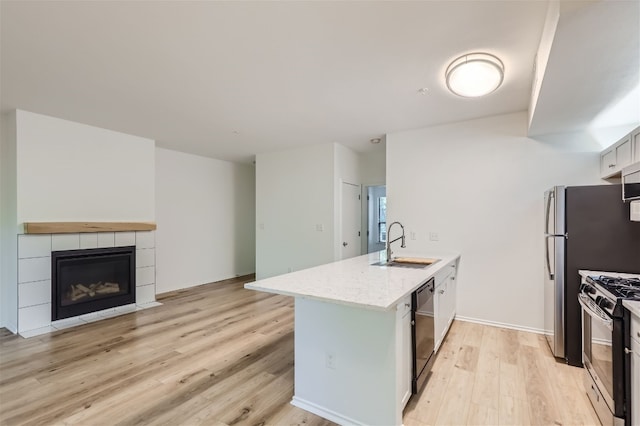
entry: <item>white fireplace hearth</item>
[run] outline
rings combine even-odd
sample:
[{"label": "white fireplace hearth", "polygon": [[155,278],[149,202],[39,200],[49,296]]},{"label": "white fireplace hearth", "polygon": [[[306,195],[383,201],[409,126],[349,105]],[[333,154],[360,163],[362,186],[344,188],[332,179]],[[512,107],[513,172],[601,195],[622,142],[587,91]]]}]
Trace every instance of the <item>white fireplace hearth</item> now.
[{"label": "white fireplace hearth", "polygon": [[[36,234],[18,234],[18,333],[25,338],[95,321],[158,305],[155,299],[156,292],[155,275],[155,231],[131,231],[127,232],[99,232]],[[55,251],[115,247],[124,247],[127,246],[136,246],[136,303],[126,305],[52,322],[52,297],[51,282],[52,276],[51,253]]]}]

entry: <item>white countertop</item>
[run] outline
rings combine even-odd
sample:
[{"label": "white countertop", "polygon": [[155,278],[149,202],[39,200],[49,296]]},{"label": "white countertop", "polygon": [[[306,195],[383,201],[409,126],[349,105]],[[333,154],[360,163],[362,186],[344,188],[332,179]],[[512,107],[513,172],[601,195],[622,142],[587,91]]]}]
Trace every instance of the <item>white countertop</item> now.
[{"label": "white countertop", "polygon": [[[640,274],[633,274],[614,272],[593,271],[585,270],[579,270],[580,275],[583,277],[596,275],[603,275],[615,277],[628,278],[640,278]],[[640,301],[623,300],[623,306],[629,310],[633,314],[640,317]]]},{"label": "white countertop", "polygon": [[631,313],[640,318],[640,301],[624,300],[623,301],[623,306],[628,309]]},{"label": "white countertop", "polygon": [[244,288],[260,291],[297,297],[301,297],[361,307],[366,309],[387,310],[394,308],[404,297],[411,293],[445,266],[460,257],[458,253],[423,254],[407,253],[398,254],[398,256],[407,256],[442,259],[436,263],[421,269],[376,266],[371,264],[385,260],[385,251],[374,253],[260,280],[246,284]]}]

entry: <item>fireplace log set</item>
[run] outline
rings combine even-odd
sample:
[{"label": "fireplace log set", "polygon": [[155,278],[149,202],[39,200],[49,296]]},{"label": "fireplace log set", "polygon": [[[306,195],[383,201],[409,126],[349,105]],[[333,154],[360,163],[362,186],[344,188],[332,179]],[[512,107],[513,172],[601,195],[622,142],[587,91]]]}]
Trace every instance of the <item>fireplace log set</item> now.
[{"label": "fireplace log set", "polygon": [[99,282],[87,285],[81,284],[72,284],[67,294],[67,298],[74,301],[87,297],[95,297],[98,295],[111,294],[120,292],[120,286],[118,283],[104,282],[106,283]]}]

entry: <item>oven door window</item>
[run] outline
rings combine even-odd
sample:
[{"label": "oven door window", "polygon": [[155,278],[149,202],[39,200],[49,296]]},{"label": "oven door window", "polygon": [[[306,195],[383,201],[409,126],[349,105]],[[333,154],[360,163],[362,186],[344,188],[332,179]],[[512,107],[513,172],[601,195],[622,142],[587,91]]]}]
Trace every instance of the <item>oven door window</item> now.
[{"label": "oven door window", "polygon": [[613,362],[611,341],[612,337],[612,332],[600,319],[590,316],[588,312],[583,311],[584,319],[584,330],[585,338],[584,353],[604,387],[609,396],[613,396]]}]

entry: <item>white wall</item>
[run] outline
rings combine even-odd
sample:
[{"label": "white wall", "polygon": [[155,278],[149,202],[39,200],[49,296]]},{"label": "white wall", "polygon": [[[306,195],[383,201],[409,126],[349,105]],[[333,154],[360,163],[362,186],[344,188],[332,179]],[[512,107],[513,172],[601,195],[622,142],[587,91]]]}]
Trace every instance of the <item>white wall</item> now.
[{"label": "white wall", "polygon": [[256,160],[256,275],[258,279],[277,275],[329,262],[334,259],[334,144],[322,144],[276,152],[257,154]]},{"label": "white wall", "polygon": [[18,222],[40,221],[155,221],[154,159],[156,143],[152,140],[46,116],[17,110],[17,180]]},{"label": "white wall", "polygon": [[[360,154],[340,144],[334,143],[334,207],[334,222],[337,226],[334,226],[334,260],[341,260],[342,246],[338,243],[342,241],[342,192],[343,188],[342,183],[344,182],[356,185],[361,185],[361,168],[362,164]],[[363,226],[361,221],[360,228],[361,238],[360,245],[362,245]],[[359,218],[362,222],[362,210]]]},{"label": "white wall", "polygon": [[384,185],[386,181],[386,152],[383,146],[375,149],[375,150],[360,154],[360,168],[362,183],[364,185]]},{"label": "white wall", "polygon": [[[407,251],[456,250],[461,252],[458,294],[458,315],[472,319],[538,330],[543,329],[543,192],[553,185],[577,185],[602,183],[599,178],[599,144],[587,134],[553,135],[544,141],[526,138],[528,116],[523,112],[387,135],[387,188],[389,221],[400,220],[408,230],[416,232],[416,240],[407,240]],[[429,241],[429,232],[438,232],[440,241]]]},{"label": "white wall", "polygon": [[155,221],[155,142],[151,140],[33,113],[18,110],[3,117],[2,158],[2,234],[1,302],[3,315],[2,324],[14,332],[18,330],[18,262],[17,243],[21,223],[29,221]]},{"label": "white wall", "polygon": [[156,232],[156,265],[157,291],[160,293],[252,273],[255,269],[255,168],[251,165],[244,165],[158,148],[156,152],[156,213],[158,228]]},{"label": "white wall", "polygon": [[0,142],[0,255],[0,327],[5,327],[13,332],[17,332],[18,311],[17,262],[17,228],[16,173],[16,114],[14,112],[2,116],[2,130]]},{"label": "white wall", "polygon": [[5,315],[3,307],[3,301],[4,297],[3,290],[5,280],[3,274],[3,255],[2,257],[4,243],[3,234],[3,228],[4,224],[3,219],[3,208],[5,204],[3,200],[3,181],[2,177],[3,173],[3,148],[5,136],[5,127],[4,118],[0,116],[0,327],[4,327],[5,321]]}]

